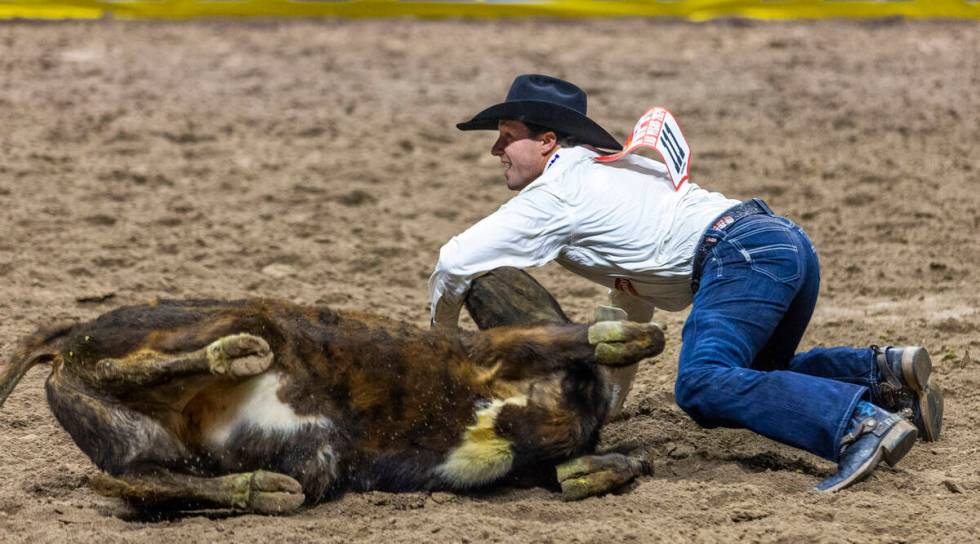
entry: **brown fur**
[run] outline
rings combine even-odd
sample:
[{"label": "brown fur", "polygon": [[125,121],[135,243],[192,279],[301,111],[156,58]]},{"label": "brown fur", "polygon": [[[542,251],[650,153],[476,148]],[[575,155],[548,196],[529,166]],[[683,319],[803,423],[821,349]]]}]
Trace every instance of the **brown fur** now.
[{"label": "brown fur", "polygon": [[[587,337],[587,326],[567,323],[499,327],[457,338],[368,315],[352,315],[275,300],[259,299],[238,301],[167,301],[117,309],[88,322],[31,337],[18,354],[21,360],[39,351],[53,363],[46,391],[54,415],[99,468],[117,478],[102,480],[102,490],[137,501],[157,502],[182,498],[261,510],[270,501],[282,510],[296,491],[282,481],[296,479],[309,502],[343,489],[458,489],[488,484],[521,467],[564,460],[593,450],[610,402],[606,381]],[[277,376],[275,396],[299,423],[279,429],[241,421],[230,429],[218,448],[214,446],[216,423],[228,409],[243,406],[260,376]],[[265,341],[272,354],[255,376],[232,376],[230,370],[217,370],[207,351],[244,332],[253,342]],[[662,350],[662,336],[648,335],[647,357]],[[261,348],[238,357],[262,362]],[[26,362],[13,368],[22,375]]]}]

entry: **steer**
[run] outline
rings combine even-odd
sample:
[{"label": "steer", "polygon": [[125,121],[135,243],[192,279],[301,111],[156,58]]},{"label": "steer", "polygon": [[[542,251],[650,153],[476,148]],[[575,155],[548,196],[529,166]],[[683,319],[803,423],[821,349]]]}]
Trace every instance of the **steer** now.
[{"label": "steer", "polygon": [[48,402],[57,420],[102,472],[92,481],[95,490],[142,507],[221,507],[264,513],[285,513],[348,490],[465,490],[490,485],[518,472],[557,471],[566,499],[611,490],[649,469],[645,462],[618,454],[592,456],[601,426],[619,400],[614,370],[662,352],[664,341],[660,327],[605,320],[591,325],[570,323],[552,297],[528,275],[512,269],[495,271],[475,282],[466,304],[480,330],[452,336],[369,315],[338,312],[324,307],[306,307],[272,299],[163,301],[113,310],[91,321],[44,330],[25,340],[0,376],[0,406],[30,366],[46,362],[53,366],[46,384]]}]

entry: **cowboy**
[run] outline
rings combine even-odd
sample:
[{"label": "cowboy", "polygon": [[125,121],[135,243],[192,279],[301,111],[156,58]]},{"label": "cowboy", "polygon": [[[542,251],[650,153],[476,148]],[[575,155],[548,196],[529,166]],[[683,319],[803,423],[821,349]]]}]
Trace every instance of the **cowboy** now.
[{"label": "cowboy", "polygon": [[942,391],[930,379],[931,361],[924,347],[818,348],[795,354],[817,300],[820,271],[814,247],[803,230],[756,198],[741,203],[687,182],[675,188],[663,163],[633,154],[605,165],[594,159],[622,146],[587,115],[586,93],[567,81],[543,75],[520,75],[513,82],[504,102],[489,107],[457,127],[462,130],[498,130],[491,154],[501,159],[508,188],[519,193],[497,210],[445,244],[429,281],[433,326],[455,330],[462,302],[473,278],[499,267],[533,268],[554,260],[570,271],[611,289],[611,299],[634,320],[649,321],[655,308],[674,312],[692,306],[683,329],[675,394],[677,404],[702,427],[745,428],[837,463],[838,471],[815,487],[821,491],[838,491],[870,475],[882,460],[894,465],[911,449],[918,435],[929,442],[939,438],[943,411]]}]

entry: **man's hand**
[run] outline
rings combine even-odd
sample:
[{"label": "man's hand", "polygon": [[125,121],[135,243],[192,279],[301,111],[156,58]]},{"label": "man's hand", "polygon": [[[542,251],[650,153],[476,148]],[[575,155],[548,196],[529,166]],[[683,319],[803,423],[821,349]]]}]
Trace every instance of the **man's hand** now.
[{"label": "man's hand", "polygon": [[439,299],[436,305],[430,325],[431,329],[451,334],[456,334],[459,330],[459,315],[462,307],[462,303],[458,302],[454,304],[446,302],[446,297]]}]

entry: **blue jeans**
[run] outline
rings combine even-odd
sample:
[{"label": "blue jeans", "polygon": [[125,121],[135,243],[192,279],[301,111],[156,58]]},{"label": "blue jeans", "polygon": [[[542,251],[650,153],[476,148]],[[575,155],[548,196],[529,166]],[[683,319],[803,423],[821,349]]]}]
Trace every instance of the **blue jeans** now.
[{"label": "blue jeans", "polygon": [[871,348],[817,348],[800,354],[795,352],[812,315],[819,289],[819,262],[812,244],[804,231],[787,218],[761,214],[744,217],[723,230],[708,229],[704,234],[717,240],[703,264],[700,285],[682,333],[682,346],[675,392],[677,404],[703,427],[746,428],[782,443],[798,447],[832,461],[838,461],[841,440],[858,400],[878,401],[878,373]]}]

